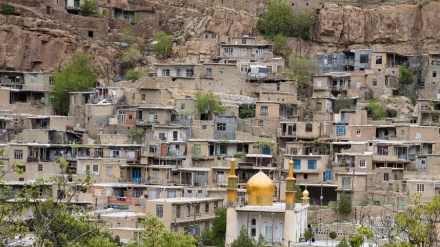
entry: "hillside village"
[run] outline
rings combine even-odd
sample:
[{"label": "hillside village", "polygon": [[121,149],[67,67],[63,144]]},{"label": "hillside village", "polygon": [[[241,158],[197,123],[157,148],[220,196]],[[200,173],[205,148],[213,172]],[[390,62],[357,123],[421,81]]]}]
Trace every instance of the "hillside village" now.
[{"label": "hillside village", "polygon": [[[229,206],[227,194],[231,160],[235,160],[235,173],[237,177],[237,206],[248,205],[246,186],[251,177],[262,170],[275,184],[273,202],[286,202],[286,180],[291,160],[296,184],[309,194],[308,222],[319,224],[316,237],[324,239],[329,229],[320,225],[337,221],[339,217],[327,205],[338,200],[341,194],[347,195],[357,209],[348,221],[357,222],[362,216],[362,209],[368,205],[379,212],[382,205],[391,205],[396,208],[410,203],[417,193],[423,202],[431,201],[439,192],[440,138],[440,92],[437,78],[440,71],[440,56],[437,51],[418,53],[399,53],[377,46],[330,50],[307,54],[317,63],[316,72],[302,84],[289,76],[286,60],[275,54],[273,44],[257,34],[254,26],[251,32],[237,30],[229,35],[205,31],[199,36],[200,28],[196,26],[188,39],[184,35],[174,38],[173,59],[163,60],[150,57],[147,73],[134,82],[118,75],[119,43],[107,49],[99,46],[96,40],[107,39],[108,28],[121,31],[125,25],[133,25],[135,32],[151,40],[154,30],[161,29],[161,16],[169,13],[151,3],[143,5],[135,1],[98,1],[98,12],[107,16],[93,21],[78,15],[79,1],[10,1],[19,10],[19,14],[0,18],[10,24],[23,21],[27,29],[40,28],[51,18],[65,19],[64,23],[56,24],[60,30],[76,25],[76,35],[68,39],[81,39],[81,45],[91,48],[90,55],[98,54],[94,60],[100,72],[97,86],[87,91],[70,93],[68,116],[55,115],[49,101],[53,84],[52,74],[75,43],[54,42],[43,33],[39,37],[39,47],[33,43],[24,51],[21,63],[6,59],[0,63],[0,120],[3,169],[8,170],[17,162],[23,163],[24,174],[9,173],[4,176],[5,184],[11,187],[10,201],[27,184],[37,180],[70,174],[72,184],[90,174],[93,182],[88,189],[75,196],[71,202],[95,213],[99,219],[108,222],[106,231],[128,241],[141,232],[139,219],[150,213],[159,217],[168,230],[198,234],[209,227],[217,208]],[[399,95],[400,66],[413,63],[416,57],[425,63],[415,99]],[[219,98],[224,108],[223,112],[209,115],[198,111],[196,93],[200,91],[209,92]],[[295,54],[307,60],[306,53],[319,50],[299,39],[294,39]],[[66,192],[59,189],[52,194],[51,184],[41,185],[39,198],[62,196]],[[295,8],[318,9],[324,2],[310,1],[310,5],[297,4]],[[386,118],[374,119],[372,107],[386,109]],[[69,165],[61,170],[55,160],[60,155]],[[249,12],[262,13],[265,6],[262,2]],[[50,55],[50,47],[59,47],[63,54]],[[338,239],[354,229],[338,229]],[[45,16],[39,25],[27,19]],[[235,4],[214,1],[209,6]],[[193,8],[204,8],[204,3],[195,2]],[[273,236],[272,242],[286,242]],[[167,22],[169,29],[174,23]]]}]

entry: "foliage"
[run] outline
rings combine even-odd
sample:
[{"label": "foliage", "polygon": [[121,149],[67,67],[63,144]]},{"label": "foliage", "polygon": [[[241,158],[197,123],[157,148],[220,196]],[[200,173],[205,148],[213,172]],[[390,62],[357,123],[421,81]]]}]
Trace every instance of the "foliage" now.
[{"label": "foliage", "polygon": [[61,71],[57,71],[53,73],[53,77],[54,81],[51,102],[57,114],[63,115],[67,115],[69,108],[69,93],[76,91],[87,91],[95,85],[96,77],[96,71],[94,67],[93,61],[86,53],[75,52],[72,56],[72,61],[68,64]]},{"label": "foliage", "polygon": [[332,239],[332,240],[337,238],[337,233],[335,231],[331,231],[330,233],[329,231],[329,238]]},{"label": "foliage", "polygon": [[80,10],[82,15],[85,16],[89,16],[94,12],[97,10],[96,2],[93,0],[83,0],[80,6]]},{"label": "foliage", "polygon": [[302,191],[299,185],[295,185],[296,189],[294,190],[296,190],[296,194],[295,198],[296,202],[301,202],[302,198],[301,200],[302,196]]},{"label": "foliage", "polygon": [[135,81],[141,78],[146,72],[147,71],[135,69],[129,69],[126,73],[126,79],[129,80]]},{"label": "foliage", "polygon": [[420,195],[416,195],[413,207],[408,207],[405,211],[398,214],[395,219],[396,223],[395,229],[405,236],[407,240],[403,242],[402,238],[397,238],[391,239],[389,244],[386,244],[387,247],[408,246],[415,246],[422,247],[437,246],[440,236],[438,231],[436,230],[440,219],[440,196],[438,195],[434,196],[433,200],[425,204],[420,202]]},{"label": "foliage", "polygon": [[310,240],[310,241],[314,238],[315,234],[313,230],[310,228],[311,229],[307,229],[304,233],[304,237],[306,240]]},{"label": "foliage", "polygon": [[273,37],[272,36],[272,41],[274,49],[274,53],[277,54],[281,55],[284,59],[288,59],[291,53],[291,48],[288,41],[287,37],[282,34],[278,34]]},{"label": "foliage", "polygon": [[291,72],[291,77],[292,79],[297,81],[298,83],[298,87],[303,88],[309,87],[312,85],[309,85],[309,84],[314,74],[315,76],[318,65],[317,60],[312,57],[307,57],[295,56],[289,60],[290,63],[289,68]]},{"label": "foliage", "polygon": [[336,100],[335,98],[334,104],[335,112],[339,113],[340,110],[347,109],[351,109],[349,108],[353,105],[355,105],[355,100],[352,99],[344,96],[339,96]]},{"label": "foliage", "polygon": [[213,113],[219,113],[224,111],[225,110],[225,106],[223,105],[219,96],[214,94],[211,92],[205,92],[199,91],[195,94],[197,102],[196,106],[200,114],[204,115],[205,116],[203,120],[207,120],[211,117]]},{"label": "foliage", "polygon": [[14,14],[15,10],[15,7],[9,3],[8,2],[4,2],[1,4],[0,13],[1,14],[6,15],[10,15]]},{"label": "foliage", "polygon": [[153,50],[156,55],[161,56],[164,58],[166,58],[170,56],[172,51],[173,41],[173,40],[170,36],[163,32],[159,32],[154,35],[153,39],[155,43],[153,46]]},{"label": "foliage", "polygon": [[255,146],[259,148],[268,147],[273,148],[275,146],[275,142],[271,140],[258,140],[255,144]]},{"label": "foliage", "polygon": [[267,10],[262,17],[257,23],[257,29],[263,34],[269,36],[273,36],[279,34],[286,36],[307,39],[309,38],[309,31],[310,27],[314,24],[315,18],[307,12],[303,11],[293,12],[291,7],[287,1],[283,0],[271,0],[267,6]]},{"label": "foliage", "polygon": [[212,222],[212,225],[210,229],[203,232],[199,238],[198,241],[205,245],[216,246],[222,247],[226,245],[224,243],[226,232],[226,221],[227,223],[226,214],[226,208],[218,208],[215,212],[215,216]]},{"label": "foliage", "polygon": [[165,228],[164,223],[154,216],[149,213],[142,221],[141,223],[145,230],[140,236],[140,238],[132,241],[128,246],[131,247],[192,247],[196,247],[196,242],[193,236],[187,233],[168,232]]},{"label": "foliage", "polygon": [[251,109],[245,108],[243,108],[239,110],[239,117],[243,119],[244,118],[252,117],[253,113],[253,110]]},{"label": "foliage", "polygon": [[344,217],[349,215],[352,211],[352,203],[350,199],[345,193],[341,193],[338,200],[337,201],[333,210]]},{"label": "foliage", "polygon": [[363,245],[364,241],[365,238],[370,239],[374,237],[373,233],[366,227],[361,227],[357,229],[356,230],[356,234],[354,235],[349,236],[349,240],[348,241],[351,247],[359,247]]},{"label": "foliage", "polygon": [[386,118],[388,115],[386,110],[381,100],[380,99],[372,98],[368,100],[366,107],[367,112],[369,116],[370,117],[375,120],[378,120]]},{"label": "foliage", "polygon": [[266,243],[263,236],[261,235],[259,236],[258,241],[255,241],[253,237],[249,236],[248,232],[245,226],[243,226],[240,231],[240,233],[237,239],[236,239],[232,242],[231,247],[264,247]]},{"label": "foliage", "polygon": [[399,82],[405,84],[409,84],[413,82],[415,78],[415,77],[412,71],[407,68],[408,67],[401,66],[399,69]]},{"label": "foliage", "polygon": [[122,56],[122,61],[127,67],[132,68],[135,64],[137,62],[142,58],[141,52],[140,51],[136,45],[132,45],[131,47],[123,51]]},{"label": "foliage", "polygon": [[336,246],[337,247],[350,247],[346,239],[345,240],[345,236]]},{"label": "foliage", "polygon": [[238,152],[234,154],[234,158],[243,158],[247,155],[246,154],[242,152]]},{"label": "foliage", "polygon": [[133,140],[137,141],[141,140],[141,139],[144,135],[145,134],[145,130],[143,128],[131,127],[130,126],[129,131],[131,136]]}]

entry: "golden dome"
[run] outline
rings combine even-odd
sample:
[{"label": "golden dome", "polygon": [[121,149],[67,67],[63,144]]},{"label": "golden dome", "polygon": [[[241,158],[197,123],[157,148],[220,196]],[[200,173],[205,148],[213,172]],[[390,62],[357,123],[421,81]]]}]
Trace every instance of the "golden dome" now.
[{"label": "golden dome", "polygon": [[309,193],[307,189],[305,189],[302,193],[303,197],[309,197]]},{"label": "golden dome", "polygon": [[248,196],[248,205],[255,206],[269,206],[273,205],[273,197],[275,190],[275,186],[273,181],[264,173],[260,171],[249,179],[246,185]]}]

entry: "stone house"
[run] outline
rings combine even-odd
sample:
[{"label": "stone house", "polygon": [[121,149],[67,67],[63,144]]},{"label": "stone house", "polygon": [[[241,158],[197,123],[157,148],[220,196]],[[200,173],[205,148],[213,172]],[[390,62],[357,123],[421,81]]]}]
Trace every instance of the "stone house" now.
[{"label": "stone house", "polygon": [[240,60],[244,60],[253,62],[258,61],[264,61],[273,58],[273,48],[272,44],[268,44],[262,43],[255,37],[250,37],[245,35],[240,37],[230,37],[222,36],[220,40],[220,55],[219,53],[220,62],[224,61],[226,63],[235,63]]},{"label": "stone house", "polygon": [[190,64],[182,63],[180,64],[154,64],[154,65],[156,69],[156,73],[158,77],[168,77],[184,79],[192,79],[199,78],[202,74],[202,64]]},{"label": "stone house", "polygon": [[355,206],[363,203],[368,197],[368,180],[369,172],[364,172],[356,171],[354,170],[347,172],[339,172],[335,173],[335,180],[338,186],[336,190],[338,194],[338,199],[341,193],[345,193],[346,197],[347,195]]},{"label": "stone house", "polygon": [[329,155],[322,155],[308,154],[309,155],[298,154],[296,155],[290,154],[284,156],[284,169],[288,169],[288,161],[293,160],[294,173],[296,177],[297,184],[301,184],[302,185],[307,184],[311,184],[322,183],[325,179],[325,171],[327,170],[329,159]]},{"label": "stone house", "polygon": [[424,86],[419,89],[418,93],[420,96],[420,98],[424,99],[439,100],[440,98],[440,89],[439,85],[440,62],[440,54],[429,54],[428,60],[428,64],[426,69],[426,73],[424,77]]},{"label": "stone house", "polygon": [[436,181],[427,179],[408,179],[406,182],[408,190],[409,198],[414,198],[415,194],[416,195],[420,196],[420,201],[423,202],[430,202],[433,200],[434,196],[439,194],[436,191]]}]

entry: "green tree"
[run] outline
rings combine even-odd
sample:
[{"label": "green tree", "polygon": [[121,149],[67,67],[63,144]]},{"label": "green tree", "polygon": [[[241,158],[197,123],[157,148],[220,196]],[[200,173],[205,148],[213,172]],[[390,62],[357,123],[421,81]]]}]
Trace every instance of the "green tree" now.
[{"label": "green tree", "polygon": [[197,100],[196,106],[199,112],[202,116],[201,117],[202,120],[207,120],[211,118],[213,113],[220,113],[224,111],[225,110],[225,106],[223,105],[219,96],[214,94],[211,92],[205,92],[199,91],[195,94],[196,98],[196,102]]},{"label": "green tree", "polygon": [[135,81],[141,78],[144,73],[144,71],[135,69],[129,69],[126,73],[126,79],[129,80]]},{"label": "green tree", "polygon": [[311,229],[307,229],[304,233],[304,237],[306,240],[307,241],[312,241],[313,237],[314,239],[315,234],[313,230]]},{"label": "green tree", "polygon": [[313,74],[315,76],[318,65],[317,60],[312,57],[307,57],[295,56],[289,60],[290,62],[289,68],[292,74],[291,73],[291,78],[298,81],[300,87],[310,86],[307,84],[311,81]]},{"label": "green tree", "polygon": [[361,227],[357,229],[356,230],[356,234],[354,235],[349,236],[349,240],[348,241],[351,247],[359,247],[363,245],[365,239],[370,239],[374,237],[373,233],[366,227]]},{"label": "green tree", "polygon": [[335,231],[331,231],[328,235],[331,240],[332,238],[332,247],[333,245],[333,240],[337,238],[337,233]]},{"label": "green tree", "polygon": [[89,16],[94,13],[97,9],[96,1],[92,0],[83,0],[81,4],[80,5],[80,10],[82,15],[85,16]]},{"label": "green tree", "polygon": [[280,55],[287,61],[292,51],[288,41],[287,37],[282,34],[277,34],[272,38],[272,42],[274,47],[274,53]]},{"label": "green tree", "polygon": [[266,242],[263,236],[261,235],[259,236],[258,241],[254,240],[254,238],[249,235],[247,230],[245,226],[243,226],[240,231],[240,233],[237,239],[236,239],[232,242],[231,247],[262,247],[266,246]]},{"label": "green tree", "polygon": [[337,201],[333,210],[339,214],[343,217],[345,217],[349,215],[352,211],[352,203],[350,199],[345,193],[341,193]]},{"label": "green tree", "polygon": [[204,245],[213,246],[223,247],[225,244],[224,244],[226,232],[226,221],[227,223],[226,214],[226,208],[218,208],[215,212],[215,216],[212,222],[211,228],[205,231],[199,236],[198,240],[204,244]]},{"label": "green tree", "polygon": [[145,230],[140,236],[140,239],[136,239],[129,243],[128,247],[195,247],[196,243],[195,238],[190,234],[186,233],[168,232],[165,228],[165,224],[155,217],[149,213],[142,221],[141,223]]},{"label": "green tree", "polygon": [[309,35],[309,28],[313,25],[314,21],[314,17],[307,12],[303,11],[293,12],[291,7],[287,1],[283,0],[273,0],[268,3],[266,12],[264,14],[261,19],[258,20],[257,25],[257,29],[263,34],[269,36],[273,36],[279,34],[290,37],[297,37],[305,39],[308,39]]},{"label": "green tree", "polygon": [[6,15],[10,15],[14,14],[15,10],[15,7],[8,2],[3,2],[2,4],[1,2],[0,14]]},{"label": "green tree", "polygon": [[438,246],[440,235],[437,230],[440,217],[440,196],[438,195],[434,196],[433,200],[426,203],[421,203],[419,194],[417,195],[412,206],[406,208],[404,212],[398,213],[395,219],[397,224],[394,228],[398,230],[398,234],[406,237],[409,240],[403,241],[404,237],[389,239],[390,243],[385,245],[388,247],[393,247],[402,246],[407,247],[411,246],[424,247]]},{"label": "green tree", "polygon": [[53,91],[51,99],[51,103],[53,106],[57,114],[62,115],[67,115],[69,108],[69,93],[76,91],[86,91],[95,86],[96,78],[96,71],[94,67],[93,60],[85,53],[77,52],[73,53],[71,62],[66,65],[64,69],[53,73],[54,84],[53,85]]},{"label": "green tree", "polygon": [[168,58],[171,55],[173,43],[173,39],[170,36],[163,32],[159,32],[154,35],[153,39],[154,41],[153,46],[153,50],[156,55],[161,56],[164,58]]},{"label": "green tree", "polygon": [[383,103],[380,99],[372,98],[367,101],[366,109],[368,114],[372,119],[377,120],[383,119],[387,117],[388,115],[386,110],[384,106],[383,107]]},{"label": "green tree", "polygon": [[127,49],[123,51],[122,56],[122,61],[124,64],[126,68],[133,68],[137,61],[141,60],[142,56],[141,52],[138,48],[137,45],[133,45]]},{"label": "green tree", "polygon": [[338,247],[350,247],[350,246],[345,238],[345,237],[335,246]]}]

